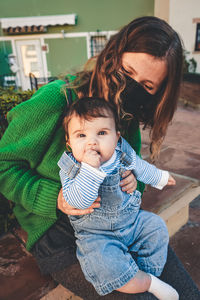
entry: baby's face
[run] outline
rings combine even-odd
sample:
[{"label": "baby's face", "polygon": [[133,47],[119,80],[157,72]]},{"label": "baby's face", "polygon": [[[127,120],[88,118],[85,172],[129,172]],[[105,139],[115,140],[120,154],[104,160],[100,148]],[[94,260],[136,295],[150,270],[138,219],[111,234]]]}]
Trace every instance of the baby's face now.
[{"label": "baby's face", "polygon": [[116,131],[114,119],[110,117],[105,117],[93,118],[90,120],[86,120],[82,119],[78,116],[74,115],[69,122],[68,127],[68,133],[69,137],[68,141],[67,141],[71,148],[74,156],[78,162],[82,162],[86,151],[91,150],[97,152],[100,156],[100,162],[101,164],[105,162],[110,159],[113,154],[119,138],[120,133]]}]

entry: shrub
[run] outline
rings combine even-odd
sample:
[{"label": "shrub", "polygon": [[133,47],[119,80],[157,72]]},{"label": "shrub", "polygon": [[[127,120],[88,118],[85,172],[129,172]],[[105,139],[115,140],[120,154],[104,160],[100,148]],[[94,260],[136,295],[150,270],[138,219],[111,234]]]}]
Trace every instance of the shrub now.
[{"label": "shrub", "polygon": [[183,73],[186,74],[190,73],[194,73],[196,72],[197,64],[196,60],[193,57],[189,59],[188,58],[187,56],[191,53],[185,50],[183,54]]},{"label": "shrub", "polygon": [[18,225],[18,223],[13,213],[14,202],[13,204],[12,202],[7,200],[1,193],[0,195],[0,236],[9,230]]},{"label": "shrub", "polygon": [[7,127],[7,121],[6,117],[8,112],[9,111],[14,107],[20,103],[30,99],[34,92],[34,91],[29,90],[27,91],[16,90],[12,87],[8,88],[4,88],[0,87],[0,138],[1,138],[4,132]]},{"label": "shrub", "polygon": [[[0,87],[0,140],[3,135],[3,134],[7,127],[7,121],[6,117],[8,112],[14,107],[20,103],[30,99],[34,92],[30,90],[26,91],[16,90],[15,91],[13,87],[8,88],[4,88]],[[6,232],[10,229],[17,224],[17,222],[14,215],[12,211],[14,204],[9,201],[1,194],[0,195],[0,235]]]}]

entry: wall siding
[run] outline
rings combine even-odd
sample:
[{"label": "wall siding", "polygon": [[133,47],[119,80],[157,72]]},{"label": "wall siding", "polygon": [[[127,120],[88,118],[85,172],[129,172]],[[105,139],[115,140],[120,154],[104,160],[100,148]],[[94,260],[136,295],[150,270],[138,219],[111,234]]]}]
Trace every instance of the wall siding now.
[{"label": "wall siding", "polygon": [[50,71],[51,69],[51,76],[59,76],[64,75],[71,72],[75,71],[74,67],[79,68],[84,64],[87,59],[87,51],[86,38],[82,37],[84,38],[76,38],[54,39],[45,39],[45,43],[49,44],[48,45],[49,51],[47,54],[47,64]]},{"label": "wall siding", "polygon": [[77,26],[68,26],[68,32],[91,31],[95,31],[96,29],[103,30],[116,30],[136,17],[146,15],[154,15],[154,0],[128,0],[124,1],[120,0],[73,0],[75,1],[63,0],[52,1],[46,0],[31,0],[27,1],[23,0],[7,0],[5,1],[0,1],[0,17],[12,17],[35,16],[65,14],[76,13],[78,16],[78,21]]}]

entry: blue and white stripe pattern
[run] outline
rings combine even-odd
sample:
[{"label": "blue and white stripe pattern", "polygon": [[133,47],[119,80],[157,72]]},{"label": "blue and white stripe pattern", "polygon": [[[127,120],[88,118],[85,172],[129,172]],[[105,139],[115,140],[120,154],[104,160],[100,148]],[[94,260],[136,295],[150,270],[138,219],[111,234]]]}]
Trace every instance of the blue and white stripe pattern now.
[{"label": "blue and white stripe pattern", "polygon": [[76,208],[82,209],[87,208],[93,203],[98,196],[98,192],[100,184],[102,183],[106,175],[107,174],[96,169],[85,163],[81,163],[80,171],[72,180],[63,169],[60,170],[60,174],[63,190],[63,195],[66,201],[72,206]]},{"label": "blue and white stripe pattern", "polygon": [[128,154],[131,159],[131,163],[127,166],[121,162],[121,156],[123,148],[121,146],[121,142],[119,142],[112,157],[108,161],[101,165],[99,170],[85,163],[81,163],[79,171],[74,177],[68,174],[68,169],[63,166],[68,164],[66,162],[62,165],[62,161],[68,159],[76,163],[77,163],[76,159],[73,157],[72,153],[66,154],[65,152],[62,156],[58,164],[60,168],[60,176],[63,189],[63,195],[66,201],[72,206],[79,209],[84,209],[90,207],[95,200],[98,196],[98,191],[101,184],[106,176],[116,173],[120,168],[133,171],[134,174],[137,180],[144,182],[145,184],[149,184],[156,188],[161,189],[167,184],[169,176],[169,172],[158,169],[153,165],[141,159],[124,139],[121,139],[123,143],[128,150]]}]

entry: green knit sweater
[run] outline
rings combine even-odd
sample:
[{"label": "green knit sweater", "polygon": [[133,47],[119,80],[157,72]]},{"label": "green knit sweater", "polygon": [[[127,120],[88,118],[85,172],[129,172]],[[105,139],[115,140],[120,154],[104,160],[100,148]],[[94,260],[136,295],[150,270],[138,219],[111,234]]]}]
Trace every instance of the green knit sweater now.
[{"label": "green knit sweater", "polygon": [[[59,191],[61,187],[57,162],[65,149],[64,131],[62,127],[62,116],[67,104],[66,98],[63,89],[64,81],[57,80],[42,87],[33,95],[31,99],[17,106],[8,113],[8,119],[9,125],[0,142],[0,192],[7,198],[15,203],[14,212],[21,226],[28,233],[28,238],[26,247],[29,251],[33,245],[57,219],[57,199]],[[141,141],[139,129],[133,126],[130,130],[126,137],[137,153],[140,152]],[[72,94],[72,100],[77,99],[74,91]],[[140,191],[144,190],[139,186]]]}]

